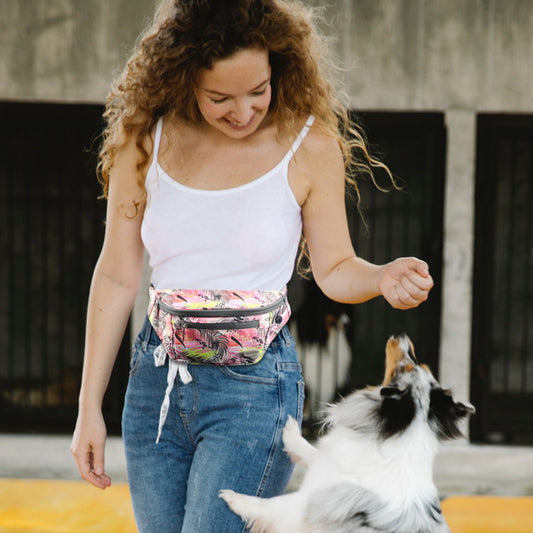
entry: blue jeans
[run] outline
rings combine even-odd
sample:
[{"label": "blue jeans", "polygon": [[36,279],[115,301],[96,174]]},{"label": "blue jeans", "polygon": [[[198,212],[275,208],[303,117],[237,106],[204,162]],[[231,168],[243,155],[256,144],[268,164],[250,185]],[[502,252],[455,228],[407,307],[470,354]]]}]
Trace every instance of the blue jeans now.
[{"label": "blue jeans", "polygon": [[167,384],[168,360],[162,368],[154,365],[153,351],[161,344],[147,319],[133,347],[130,376],[123,415],[123,431],[130,488],[137,525],[141,533],[241,533],[246,530],[245,525],[218,496],[219,490],[228,488],[246,494],[270,497],[284,493],[292,472],[292,464],[283,450],[282,429],[289,414],[301,422],[303,410],[304,384],[293,340],[287,327],[274,339],[262,360],[253,366],[231,366],[189,365],[192,382],[185,385],[178,377],[172,389],[168,414],[159,443],[156,443],[160,410]]}]

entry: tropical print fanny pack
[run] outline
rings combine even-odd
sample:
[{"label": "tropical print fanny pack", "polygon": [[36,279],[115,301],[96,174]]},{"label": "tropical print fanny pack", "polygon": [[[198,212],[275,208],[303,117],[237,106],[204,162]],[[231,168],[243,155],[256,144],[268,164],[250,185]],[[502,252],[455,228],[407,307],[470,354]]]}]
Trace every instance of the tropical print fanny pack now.
[{"label": "tropical print fanny pack", "polygon": [[151,287],[148,315],[151,324],[161,341],[166,354],[173,360],[196,364],[233,365],[245,365],[257,363],[263,356],[271,342],[287,322],[290,316],[290,308],[287,298],[286,288],[280,291],[243,291],[221,290],[173,289],[157,290]]}]

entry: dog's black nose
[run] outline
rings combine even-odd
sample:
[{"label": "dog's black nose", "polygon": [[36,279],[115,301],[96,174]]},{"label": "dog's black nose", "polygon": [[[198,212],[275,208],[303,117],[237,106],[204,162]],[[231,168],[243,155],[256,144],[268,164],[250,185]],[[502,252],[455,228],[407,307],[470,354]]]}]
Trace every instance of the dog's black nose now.
[{"label": "dog's black nose", "polygon": [[393,335],[392,336],[396,341],[400,342],[405,339],[407,341],[409,341],[409,339],[408,335],[404,332],[400,332]]}]

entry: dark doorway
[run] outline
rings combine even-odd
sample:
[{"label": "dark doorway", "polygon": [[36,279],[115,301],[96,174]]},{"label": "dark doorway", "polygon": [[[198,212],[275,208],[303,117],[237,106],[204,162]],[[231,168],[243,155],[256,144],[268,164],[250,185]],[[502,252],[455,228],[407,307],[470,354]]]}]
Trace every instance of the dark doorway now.
[{"label": "dark doorway", "polygon": [[533,116],[494,115],[487,114],[478,116],[478,130],[476,182],[476,208],[472,364],[472,394],[478,413],[472,420],[472,437],[477,440],[493,440],[519,443],[533,440],[533,345],[533,278],[531,272],[533,264]]},{"label": "dark doorway", "polygon": [[[400,256],[415,256],[428,262],[435,284],[429,299],[416,309],[405,311],[394,310],[381,298],[351,308],[351,343],[353,350],[352,378],[354,385],[360,386],[370,383],[378,383],[382,380],[385,342],[390,335],[403,331],[410,336],[420,359],[431,366],[434,373],[438,375],[440,331],[441,285],[443,234],[443,213],[446,137],[444,115],[427,113],[366,113],[359,118],[367,132],[370,145],[388,166],[404,190],[381,193],[365,180],[361,185],[362,203],[367,229],[355,215],[351,217],[353,238],[358,255],[380,265]],[[378,179],[383,185],[385,181],[382,174]]]},{"label": "dark doorway", "polygon": [[[0,107],[2,159],[0,170],[0,391],[1,431],[71,431],[75,420],[83,354],[86,303],[93,269],[101,246],[104,228],[105,202],[97,199],[100,193],[95,173],[97,144],[96,138],[102,126],[102,107],[94,105],[70,105],[2,103]],[[123,392],[127,376],[129,343],[126,335],[104,406],[111,433],[119,431]]]}]

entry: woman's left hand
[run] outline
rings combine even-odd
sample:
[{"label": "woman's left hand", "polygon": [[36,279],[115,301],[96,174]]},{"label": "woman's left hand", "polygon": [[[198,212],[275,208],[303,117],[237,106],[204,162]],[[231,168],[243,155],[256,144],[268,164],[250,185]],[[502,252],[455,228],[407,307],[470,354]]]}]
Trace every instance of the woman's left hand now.
[{"label": "woman's left hand", "polygon": [[434,284],[427,263],[416,258],[410,257],[408,258],[399,258],[390,263],[383,266],[381,275],[378,282],[378,286],[381,293],[393,308],[402,310],[409,309],[416,307],[427,300],[430,291]]}]

